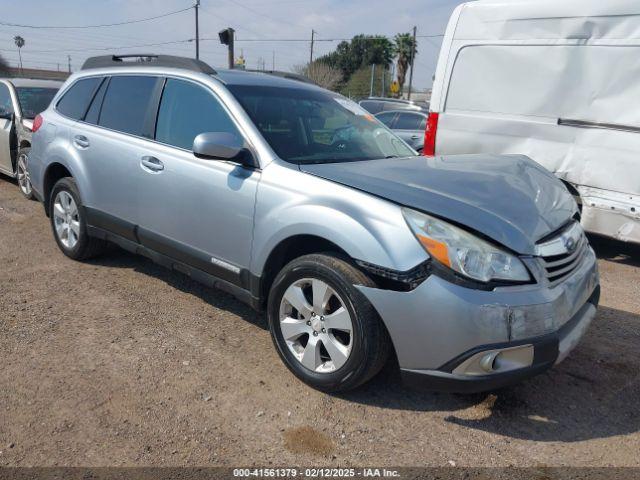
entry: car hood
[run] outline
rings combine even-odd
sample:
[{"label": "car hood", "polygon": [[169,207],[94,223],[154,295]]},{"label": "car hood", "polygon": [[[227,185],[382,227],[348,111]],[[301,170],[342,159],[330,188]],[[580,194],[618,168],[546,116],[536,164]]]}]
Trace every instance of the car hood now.
[{"label": "car hood", "polygon": [[534,254],[536,241],[558,229],[575,215],[577,208],[576,203],[563,184],[553,175],[527,157],[511,155],[460,155],[458,156],[432,157],[420,156],[366,161],[318,164],[303,164],[299,166],[301,171],[387,199],[401,205],[432,214],[477,231],[520,254]]}]

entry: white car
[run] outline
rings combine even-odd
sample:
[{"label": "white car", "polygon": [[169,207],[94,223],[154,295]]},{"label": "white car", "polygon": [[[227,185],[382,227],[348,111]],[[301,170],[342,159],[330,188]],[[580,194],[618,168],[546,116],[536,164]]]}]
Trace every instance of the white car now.
[{"label": "white car", "polygon": [[435,76],[425,153],[442,155],[472,153],[525,154],[562,179],[582,207],[582,224],[587,231],[626,241],[640,243],[640,113],[637,104],[640,93],[640,23],[637,16],[639,3],[620,0],[527,0],[513,1],[481,0],[460,5],[453,13],[446,31]]},{"label": "white car", "polygon": [[21,192],[28,198],[32,198],[32,189],[27,168],[28,155],[31,145],[31,137],[34,118],[41,112],[45,110],[61,86],[63,82],[50,80],[37,80],[17,78],[0,79],[0,172],[13,178],[17,179]]}]

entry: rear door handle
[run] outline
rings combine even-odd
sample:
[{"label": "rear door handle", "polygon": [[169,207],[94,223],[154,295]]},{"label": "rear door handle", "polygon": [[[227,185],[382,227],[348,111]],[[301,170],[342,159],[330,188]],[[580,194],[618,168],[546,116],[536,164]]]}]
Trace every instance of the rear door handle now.
[{"label": "rear door handle", "polygon": [[143,156],[141,159],[141,164],[144,168],[149,170],[153,172],[159,172],[164,170],[164,164],[160,160],[155,157],[151,156]]},{"label": "rear door handle", "polygon": [[413,135],[412,134],[411,139],[416,140],[420,138],[422,138],[418,135]]},{"label": "rear door handle", "polygon": [[76,146],[77,147],[83,149],[88,148],[90,145],[89,140],[83,135],[76,135],[73,141]]}]

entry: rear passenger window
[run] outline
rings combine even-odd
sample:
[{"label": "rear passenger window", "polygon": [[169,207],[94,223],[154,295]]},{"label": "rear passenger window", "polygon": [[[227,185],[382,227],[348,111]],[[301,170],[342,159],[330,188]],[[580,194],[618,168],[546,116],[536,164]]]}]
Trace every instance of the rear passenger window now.
[{"label": "rear passenger window", "polygon": [[388,127],[391,128],[392,126],[393,121],[397,113],[393,112],[387,112],[389,113],[384,113],[376,115],[376,118]]},{"label": "rear passenger window", "polygon": [[422,119],[420,115],[404,113],[400,113],[396,121],[395,128],[405,130],[419,130]]},{"label": "rear passenger window", "polygon": [[0,114],[9,114],[14,113],[13,105],[9,90],[7,86],[3,84],[0,84]]},{"label": "rear passenger window", "polygon": [[239,137],[241,136],[224,108],[211,92],[193,83],[168,78],[164,89],[158,115],[156,133],[156,140],[160,142],[192,151],[193,141],[198,134],[208,132],[221,132],[230,133]]},{"label": "rear passenger window", "polygon": [[70,87],[57,104],[56,109],[63,115],[78,120],[83,118],[95,91],[102,78],[94,77],[79,80]]},{"label": "rear passenger window", "polygon": [[150,103],[156,84],[160,80],[156,77],[142,76],[116,76],[111,78],[103,102],[98,123],[102,126],[121,132],[139,136],[151,137],[153,132],[152,122],[153,114]]}]

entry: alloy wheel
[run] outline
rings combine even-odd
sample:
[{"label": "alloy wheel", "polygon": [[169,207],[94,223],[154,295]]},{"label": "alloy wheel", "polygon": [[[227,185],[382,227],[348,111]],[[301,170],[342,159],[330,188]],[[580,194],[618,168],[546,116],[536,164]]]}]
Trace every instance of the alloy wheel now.
[{"label": "alloy wheel", "polygon": [[22,192],[26,196],[31,196],[32,188],[29,174],[27,169],[26,160],[26,155],[23,154],[19,156],[17,164],[17,178],[18,184]]},{"label": "alloy wheel", "polygon": [[330,373],[342,367],[350,357],[353,340],[353,323],[343,300],[326,282],[315,278],[299,279],[287,288],[280,303],[279,318],[282,335],[290,352],[306,368],[318,373]]},{"label": "alloy wheel", "polygon": [[62,190],[56,195],[53,208],[54,224],[57,236],[63,246],[69,249],[73,249],[78,242],[80,234],[80,228],[79,211],[75,201],[69,192]]}]

